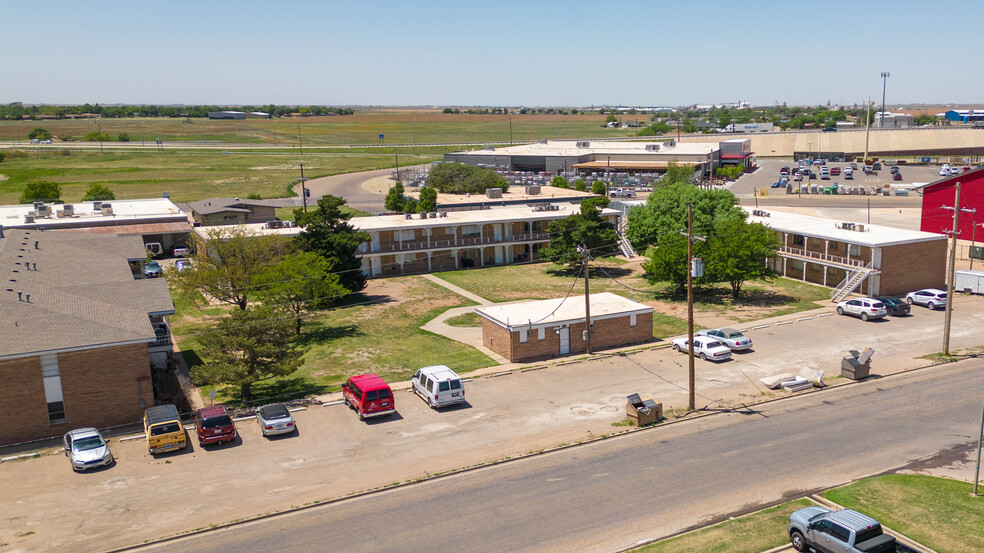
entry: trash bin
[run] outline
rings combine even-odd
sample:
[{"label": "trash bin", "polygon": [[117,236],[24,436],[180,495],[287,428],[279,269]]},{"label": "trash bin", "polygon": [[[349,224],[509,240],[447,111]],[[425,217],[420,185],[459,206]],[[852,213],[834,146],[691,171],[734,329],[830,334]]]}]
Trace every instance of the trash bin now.
[{"label": "trash bin", "polygon": [[846,378],[853,380],[862,380],[868,378],[870,374],[870,360],[874,353],[873,348],[865,348],[861,353],[856,350],[849,350],[849,356],[844,357],[841,364],[841,375]]},{"label": "trash bin", "polygon": [[651,399],[645,398],[641,398],[638,393],[627,396],[628,401],[626,407],[626,412],[628,420],[635,426],[643,426],[656,423],[662,418],[662,404]]}]

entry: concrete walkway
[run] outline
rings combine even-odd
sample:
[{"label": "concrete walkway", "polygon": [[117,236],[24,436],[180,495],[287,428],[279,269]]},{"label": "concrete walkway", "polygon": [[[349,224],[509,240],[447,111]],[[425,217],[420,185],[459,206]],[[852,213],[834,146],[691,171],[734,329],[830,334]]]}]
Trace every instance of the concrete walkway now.
[{"label": "concrete walkway", "polygon": [[[423,325],[422,329],[474,347],[501,365],[507,365],[511,363],[499,354],[484,346],[481,327],[458,327],[445,324],[448,319],[464,314],[474,312],[475,306],[466,306],[450,309]],[[431,274],[424,274],[423,277],[455,293],[481,305],[492,305],[493,302],[465,290]]]},{"label": "concrete walkway", "polygon": [[490,305],[494,303],[490,301],[455,285],[431,274],[423,274],[421,276],[435,283],[475,302],[481,305]]}]

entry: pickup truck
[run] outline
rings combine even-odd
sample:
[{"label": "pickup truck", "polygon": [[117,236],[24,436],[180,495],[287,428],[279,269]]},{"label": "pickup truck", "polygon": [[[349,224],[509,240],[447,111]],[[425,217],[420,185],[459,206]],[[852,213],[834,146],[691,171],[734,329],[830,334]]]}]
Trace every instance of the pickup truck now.
[{"label": "pickup truck", "polygon": [[789,521],[788,531],[793,549],[802,552],[809,551],[811,547],[822,553],[895,553],[897,549],[894,537],[884,534],[879,522],[854,510],[847,509],[835,511],[820,507],[807,507],[791,513]]},{"label": "pickup truck", "polygon": [[636,194],[633,190],[621,188],[616,188],[610,191],[610,197],[635,197]]}]

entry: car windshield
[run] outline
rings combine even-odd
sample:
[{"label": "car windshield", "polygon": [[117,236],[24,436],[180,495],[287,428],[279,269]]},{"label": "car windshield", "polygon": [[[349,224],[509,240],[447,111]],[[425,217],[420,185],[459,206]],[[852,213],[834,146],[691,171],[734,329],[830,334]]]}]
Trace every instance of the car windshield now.
[{"label": "car windshield", "polygon": [[202,424],[203,428],[213,428],[232,425],[232,419],[227,415],[219,415],[221,416],[212,417],[205,419]]},{"label": "car windshield", "polygon": [[288,410],[284,405],[272,405],[261,408],[260,413],[262,418],[266,420],[282,419],[291,417]]},{"label": "car windshield", "polygon": [[103,446],[104,444],[103,440],[97,436],[90,436],[83,438],[77,439],[73,442],[73,446],[76,451],[85,451],[95,449]]},{"label": "car windshield", "polygon": [[147,269],[160,269],[160,265],[156,262],[149,262],[145,265]]}]

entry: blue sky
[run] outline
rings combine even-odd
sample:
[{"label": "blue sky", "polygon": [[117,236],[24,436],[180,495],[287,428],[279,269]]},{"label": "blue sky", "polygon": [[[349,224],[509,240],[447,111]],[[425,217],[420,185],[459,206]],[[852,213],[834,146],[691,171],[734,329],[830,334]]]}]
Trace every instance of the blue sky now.
[{"label": "blue sky", "polygon": [[979,69],[984,40],[976,29],[980,6],[972,2],[834,1],[813,3],[765,1],[518,2],[371,1],[195,2],[72,1],[48,0],[41,2],[3,2],[0,38],[0,102],[53,103],[460,105],[677,105],[745,100],[758,104],[860,103],[869,95],[881,102],[881,71],[889,71],[887,103],[984,103],[984,74]]}]

